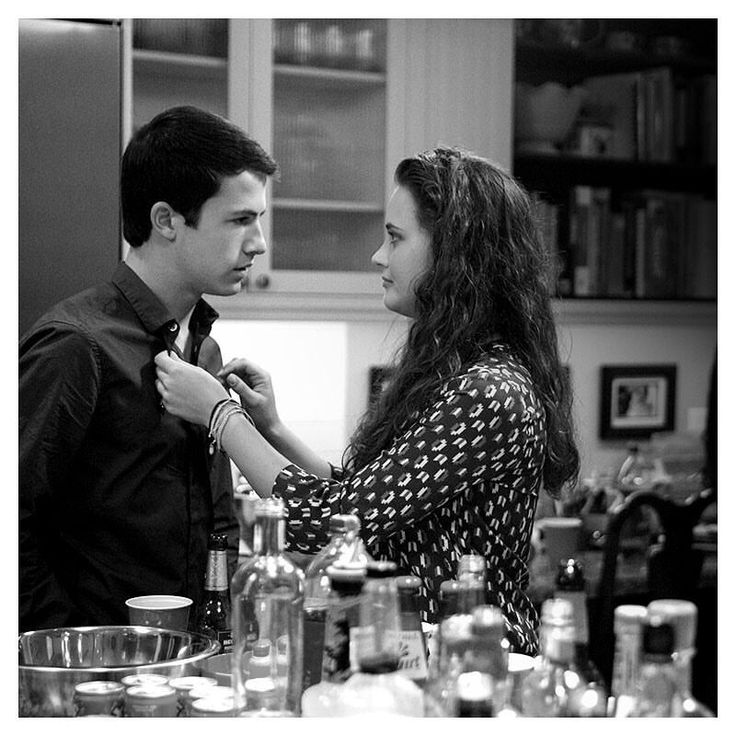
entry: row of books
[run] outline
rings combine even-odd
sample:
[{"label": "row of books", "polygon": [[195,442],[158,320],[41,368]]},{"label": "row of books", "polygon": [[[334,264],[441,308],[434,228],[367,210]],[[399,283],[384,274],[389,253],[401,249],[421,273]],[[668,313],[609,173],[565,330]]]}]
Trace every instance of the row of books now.
[{"label": "row of books", "polygon": [[541,238],[550,255],[553,266],[550,278],[550,292],[562,296],[644,298],[716,298],[717,274],[717,228],[716,203],[699,195],[644,189],[613,200],[610,188],[579,185],[572,188],[569,206],[564,206],[537,199],[537,212]]},{"label": "row of books", "polygon": [[669,163],[676,162],[715,164],[717,155],[717,99],[716,76],[712,74],[686,75],[675,73],[671,67],[664,66],[635,72],[592,76],[585,80],[586,99],[582,115],[586,122],[605,125],[610,128],[612,140],[607,156],[618,159]]},{"label": "row of books", "polygon": [[228,19],[187,18],[135,18],[133,22],[133,42],[135,48],[159,51],[218,57],[227,57],[228,39]]}]

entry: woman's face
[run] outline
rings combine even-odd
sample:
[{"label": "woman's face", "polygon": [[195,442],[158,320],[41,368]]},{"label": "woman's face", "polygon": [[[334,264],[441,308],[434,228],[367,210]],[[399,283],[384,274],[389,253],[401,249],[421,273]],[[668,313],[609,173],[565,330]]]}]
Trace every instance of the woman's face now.
[{"label": "woman's face", "polygon": [[415,317],[415,285],[431,266],[432,260],[430,237],[429,233],[419,226],[414,199],[406,188],[399,186],[393,192],[388,204],[386,214],[386,236],[381,246],[372,256],[372,262],[380,267],[384,293],[384,305],[390,310],[408,317]]}]

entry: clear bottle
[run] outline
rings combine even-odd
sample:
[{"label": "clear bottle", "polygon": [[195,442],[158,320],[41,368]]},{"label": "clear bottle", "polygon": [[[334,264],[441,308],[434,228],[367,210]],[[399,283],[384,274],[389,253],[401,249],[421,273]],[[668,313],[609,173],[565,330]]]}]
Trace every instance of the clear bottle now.
[{"label": "clear bottle", "polygon": [[305,690],[320,681],[321,677],[325,627],[325,618],[330,587],[330,581],[327,571],[330,565],[339,560],[366,564],[369,558],[359,535],[360,529],[360,522],[357,516],[350,514],[338,514],[331,517],[329,522],[330,538],[327,544],[308,565],[305,574],[303,690]]},{"label": "clear bottle", "polygon": [[359,616],[360,626],[351,641],[355,646],[357,670],[345,683],[339,693],[336,704],[336,716],[376,715],[385,716],[409,716],[422,717],[424,713],[423,693],[415,683],[398,673],[400,617],[397,586],[395,580],[396,566],[393,562],[368,562],[367,575],[361,595]]},{"label": "clear bottle", "polygon": [[[273,691],[273,697],[259,699],[259,703],[268,703],[262,708],[299,713],[302,684],[302,662],[304,574],[284,553],[284,505],[281,499],[267,498],[258,500],[255,510],[254,539],[254,555],[239,567],[231,582],[232,617],[233,625],[232,679],[237,708],[251,710],[247,692]],[[249,678],[249,662],[255,643],[260,640],[269,642],[270,677]],[[249,680],[267,681],[256,690],[248,687]],[[278,663],[279,641],[281,649],[281,668]]]},{"label": "clear bottle", "polygon": [[475,554],[466,554],[461,556],[458,565],[457,579],[460,585],[457,604],[459,613],[470,614],[476,606],[485,605],[487,601],[486,564],[483,556]]},{"label": "clear bottle", "polygon": [[674,632],[671,625],[658,617],[650,616],[648,622],[644,625],[642,635],[642,657],[636,693],[636,702],[634,713],[635,717],[672,717],[678,715],[677,701],[678,685],[678,676],[673,659],[674,649]]},{"label": "clear bottle", "polygon": [[204,635],[217,640],[220,644],[220,653],[226,653],[232,650],[231,604],[227,570],[227,535],[222,533],[210,533],[208,540],[208,556],[204,587],[204,595],[195,615],[195,630]]},{"label": "clear bottle", "polygon": [[580,711],[579,715],[604,717],[607,711],[607,691],[604,679],[593,662],[589,659],[589,633],[587,599],[584,573],[582,563],[571,557],[565,562],[559,564],[555,581],[555,598],[569,600],[573,609],[573,623],[575,630],[575,663],[586,684],[586,692],[580,694],[580,699],[576,694],[575,703],[569,704]]},{"label": "clear bottle", "polygon": [[355,632],[359,625],[360,598],[366,573],[366,566],[358,562],[345,562],[337,561],[328,568],[330,588],[325,624],[325,636],[322,666],[321,681],[304,690],[302,697],[302,717],[328,717],[334,715],[337,692],[353,672],[351,664],[351,632]]},{"label": "clear bottle", "polygon": [[672,626],[674,631],[674,663],[678,678],[677,715],[681,717],[714,717],[713,711],[692,696],[692,660],[696,653],[695,642],[697,627],[697,607],[693,602],[679,599],[658,599],[648,603],[647,612],[650,617],[657,616]]},{"label": "clear bottle", "polygon": [[611,695],[613,703],[611,715],[615,717],[629,717],[633,715],[637,683],[639,674],[642,633],[642,628],[647,618],[647,609],[640,605],[625,604],[617,606],[614,611],[615,648],[612,672]]},{"label": "clear bottle", "polygon": [[401,629],[400,634],[400,649],[399,672],[408,677],[421,687],[426,683],[428,673],[427,650],[421,623],[418,600],[421,581],[418,577],[409,575],[396,577],[399,600],[400,618]]},{"label": "clear bottle", "polygon": [[536,660],[534,669],[529,672],[521,687],[522,715],[534,717],[562,717],[574,715],[569,704],[585,691],[586,685],[584,678],[575,665],[575,632],[572,604],[568,600],[554,598],[543,601],[539,633],[540,643],[540,655]]}]

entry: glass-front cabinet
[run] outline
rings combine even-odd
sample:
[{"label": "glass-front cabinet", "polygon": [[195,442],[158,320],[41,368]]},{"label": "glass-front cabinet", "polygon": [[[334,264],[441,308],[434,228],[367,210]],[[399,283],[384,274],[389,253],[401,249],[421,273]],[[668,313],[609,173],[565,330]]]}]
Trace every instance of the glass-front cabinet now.
[{"label": "glass-front cabinet", "polygon": [[[510,167],[513,37],[512,21],[487,19],[321,19],[159,19],[129,19],[131,82],[128,130],[132,130],[165,108],[178,104],[193,104],[229,117],[262,144],[280,164],[280,177],[270,184],[268,211],[264,221],[268,252],[255,260],[245,294],[211,300],[223,316],[282,316],[286,318],[357,318],[385,313],[377,268],[369,260],[383,239],[385,206],[392,187],[392,172],[401,157],[442,143],[460,145]],[[461,113],[471,104],[475,114]]]}]

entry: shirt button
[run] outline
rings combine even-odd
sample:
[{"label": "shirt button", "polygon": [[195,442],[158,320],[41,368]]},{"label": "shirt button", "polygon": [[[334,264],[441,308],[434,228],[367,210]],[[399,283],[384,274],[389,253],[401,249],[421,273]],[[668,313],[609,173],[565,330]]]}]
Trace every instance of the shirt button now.
[{"label": "shirt button", "polygon": [[176,323],[171,323],[169,326],[169,331],[172,332],[176,332],[178,329],[178,324]]}]

